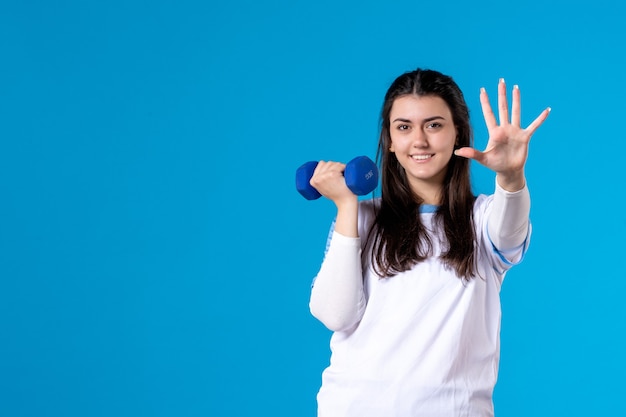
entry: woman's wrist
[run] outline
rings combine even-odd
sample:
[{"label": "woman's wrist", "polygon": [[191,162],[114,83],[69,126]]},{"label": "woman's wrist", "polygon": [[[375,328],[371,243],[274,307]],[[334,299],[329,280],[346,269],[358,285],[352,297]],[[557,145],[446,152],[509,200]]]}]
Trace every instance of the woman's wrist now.
[{"label": "woman's wrist", "polygon": [[496,178],[497,183],[500,187],[506,191],[510,192],[514,192],[518,191],[522,189],[526,186],[526,181],[525,176],[523,171],[508,174],[502,173],[497,173]]}]

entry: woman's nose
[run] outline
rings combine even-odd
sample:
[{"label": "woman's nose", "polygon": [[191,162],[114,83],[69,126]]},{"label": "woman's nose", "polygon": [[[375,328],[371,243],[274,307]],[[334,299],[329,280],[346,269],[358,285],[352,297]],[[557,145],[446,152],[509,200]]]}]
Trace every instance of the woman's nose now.
[{"label": "woman's nose", "polygon": [[426,133],[421,130],[417,130],[417,128],[414,132],[413,143],[413,147],[419,148],[423,148],[428,146],[428,139]]}]

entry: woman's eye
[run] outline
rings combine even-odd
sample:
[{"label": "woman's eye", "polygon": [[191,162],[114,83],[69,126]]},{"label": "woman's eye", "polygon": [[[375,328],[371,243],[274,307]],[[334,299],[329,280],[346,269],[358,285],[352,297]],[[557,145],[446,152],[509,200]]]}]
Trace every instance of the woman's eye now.
[{"label": "woman's eye", "polygon": [[397,126],[398,130],[408,130],[409,128],[409,126],[407,125],[399,125]]},{"label": "woman's eye", "polygon": [[438,128],[442,126],[440,123],[436,122],[433,122],[429,124],[428,123],[427,128],[432,129]]}]

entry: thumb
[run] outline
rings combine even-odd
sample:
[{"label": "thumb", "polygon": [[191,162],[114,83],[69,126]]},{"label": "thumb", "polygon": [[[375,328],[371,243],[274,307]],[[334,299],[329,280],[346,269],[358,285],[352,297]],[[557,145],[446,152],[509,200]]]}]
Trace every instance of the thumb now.
[{"label": "thumb", "polygon": [[458,156],[479,161],[481,160],[483,155],[482,152],[470,147],[461,147],[463,148],[456,149],[454,152],[455,155]]}]

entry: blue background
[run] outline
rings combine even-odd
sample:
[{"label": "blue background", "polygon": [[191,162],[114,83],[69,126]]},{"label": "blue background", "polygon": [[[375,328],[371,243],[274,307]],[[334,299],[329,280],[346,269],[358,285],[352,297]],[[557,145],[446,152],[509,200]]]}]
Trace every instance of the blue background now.
[{"label": "blue background", "polygon": [[[549,105],[554,111],[533,138],[526,174],[532,195],[533,240],[526,261],[508,275],[502,290],[503,309],[500,376],[494,396],[498,416],[625,415],[623,375],[626,371],[624,332],[624,238],[626,226],[622,208],[625,87],[622,70],[625,8],[616,1],[573,2],[425,1],[139,1],[2,1],[0,11],[0,416],[315,416],[315,395],[329,357],[329,333],[308,311],[309,285],[319,266],[334,208],[328,200],[306,201],[294,190],[294,170],[306,160],[329,159],[346,161],[357,155],[375,155],[380,105],[388,84],[400,73],[422,66],[452,74],[463,90],[472,112],[477,148],[487,143],[477,95],[483,85],[494,98],[499,76],[521,87],[525,125]],[[474,165],[475,192],[492,192],[494,174]]]}]

